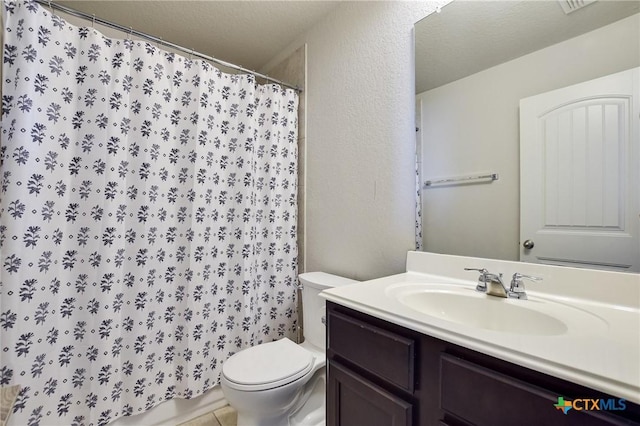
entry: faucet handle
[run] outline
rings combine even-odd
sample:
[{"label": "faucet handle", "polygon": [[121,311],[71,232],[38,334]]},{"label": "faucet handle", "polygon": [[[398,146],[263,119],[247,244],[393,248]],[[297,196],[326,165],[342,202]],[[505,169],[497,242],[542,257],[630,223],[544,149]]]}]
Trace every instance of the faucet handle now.
[{"label": "faucet handle", "polygon": [[541,281],[544,279],[541,277],[533,276],[522,274],[517,272],[513,274],[512,281],[520,281],[520,283],[522,279],[527,279],[533,281]]},{"label": "faucet handle", "polygon": [[476,287],[476,291],[486,292],[486,284],[487,274],[489,273],[487,269],[483,268],[479,269],[480,268],[464,268],[465,271],[477,271],[481,273],[481,274],[478,278],[478,283]]},{"label": "faucet handle", "polygon": [[510,288],[508,293],[509,297],[514,298],[526,300],[527,298],[523,281],[521,280],[526,279],[532,281],[542,281],[544,278],[535,276],[525,275],[517,272],[513,274],[511,283]]},{"label": "faucet handle", "polygon": [[464,270],[467,271],[476,271],[481,272],[484,276],[484,274],[488,273],[488,270],[484,268],[466,268],[465,266]]}]

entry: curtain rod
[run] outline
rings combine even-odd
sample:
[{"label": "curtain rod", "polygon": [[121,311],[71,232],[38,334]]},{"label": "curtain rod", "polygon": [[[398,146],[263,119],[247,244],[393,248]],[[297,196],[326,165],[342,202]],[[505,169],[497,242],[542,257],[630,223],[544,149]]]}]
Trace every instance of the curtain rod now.
[{"label": "curtain rod", "polygon": [[177,50],[229,68],[259,77],[272,82],[295,90],[300,93],[303,90],[298,87],[246,68],[227,62],[220,60],[208,55],[194,51],[142,32],[134,30],[130,27],[126,27],[116,23],[99,18],[93,15],[46,0],[34,0],[44,7],[48,7],[52,9],[56,9],[65,13],[97,23],[156,43],[170,47]]}]

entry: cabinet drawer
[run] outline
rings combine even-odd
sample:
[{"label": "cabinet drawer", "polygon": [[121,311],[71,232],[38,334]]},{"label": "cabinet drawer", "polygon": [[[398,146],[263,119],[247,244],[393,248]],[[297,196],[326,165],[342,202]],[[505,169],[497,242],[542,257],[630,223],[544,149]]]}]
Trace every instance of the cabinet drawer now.
[{"label": "cabinet drawer", "polygon": [[572,410],[565,415],[554,407],[560,395],[528,383],[448,354],[442,354],[440,369],[440,403],[443,410],[457,418],[478,426],[509,425],[529,426],[552,425],[599,426],[610,425],[624,425],[633,424],[606,412]]},{"label": "cabinet drawer", "polygon": [[328,348],[335,354],[387,382],[411,393],[414,391],[415,361],[415,341],[361,321],[336,312],[330,312],[328,324]]}]

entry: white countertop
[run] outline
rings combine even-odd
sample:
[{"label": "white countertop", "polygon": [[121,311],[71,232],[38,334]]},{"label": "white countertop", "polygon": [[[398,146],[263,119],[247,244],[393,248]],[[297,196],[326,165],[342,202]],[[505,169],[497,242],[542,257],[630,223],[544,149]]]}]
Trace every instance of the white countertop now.
[{"label": "white countertop", "polygon": [[[328,300],[404,327],[541,372],[592,388],[640,404],[640,275],[598,272],[593,277],[583,270],[536,265],[524,267],[519,263],[410,252],[407,264],[414,271],[326,290],[321,295]],[[557,335],[530,335],[484,329],[448,321],[410,308],[389,294],[389,289],[403,284],[426,283],[469,289],[475,289],[477,274],[461,273],[438,275],[448,268],[454,271],[460,270],[463,264],[470,267],[485,267],[491,271],[512,273],[513,268],[519,268],[520,272],[545,276],[546,285],[538,286],[534,283],[526,287],[531,299],[547,299],[571,309],[581,310],[601,319],[596,325],[570,326],[566,333]],[[594,297],[595,291],[590,286],[590,279],[599,284],[607,294],[600,298]],[[529,300],[511,300],[505,303],[536,303]],[[578,277],[583,287],[573,285]],[[424,273],[432,268],[437,274]],[[450,261],[456,264],[442,266]],[[611,292],[622,293],[612,297]],[[429,268],[428,264],[440,266]]]}]

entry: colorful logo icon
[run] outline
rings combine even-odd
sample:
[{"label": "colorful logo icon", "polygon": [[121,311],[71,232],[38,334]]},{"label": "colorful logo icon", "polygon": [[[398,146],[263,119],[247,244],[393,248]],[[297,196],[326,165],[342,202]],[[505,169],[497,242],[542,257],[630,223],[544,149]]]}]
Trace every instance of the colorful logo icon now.
[{"label": "colorful logo icon", "polygon": [[561,410],[566,415],[572,408],[576,411],[617,411],[626,410],[626,399],[608,398],[609,399],[600,398],[596,399],[592,398],[582,398],[571,400],[566,400],[561,395],[554,406],[557,410]]},{"label": "colorful logo icon", "polygon": [[556,405],[555,403],[554,406],[557,410],[561,410],[566,415],[573,407],[572,401],[566,401],[565,402],[564,397],[558,397],[558,401]]}]

